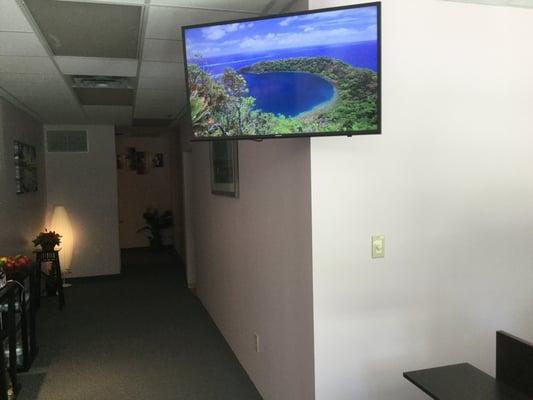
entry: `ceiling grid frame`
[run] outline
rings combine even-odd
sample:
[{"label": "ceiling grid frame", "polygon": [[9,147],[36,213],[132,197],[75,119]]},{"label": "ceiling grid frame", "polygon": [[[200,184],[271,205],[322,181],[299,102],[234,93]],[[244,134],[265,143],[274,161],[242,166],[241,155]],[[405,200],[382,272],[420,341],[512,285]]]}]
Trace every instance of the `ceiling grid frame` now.
[{"label": "ceiling grid frame", "polygon": [[143,54],[145,39],[146,28],[148,19],[150,4],[151,0],[144,0],[144,3],[141,7],[141,14],[139,32],[138,44],[137,55],[138,65],[137,63],[136,77],[137,83],[134,89],[133,94],[132,112],[131,113],[132,125],[135,118],[135,115],[137,106],[139,86],[140,77],[140,73],[143,60]]}]

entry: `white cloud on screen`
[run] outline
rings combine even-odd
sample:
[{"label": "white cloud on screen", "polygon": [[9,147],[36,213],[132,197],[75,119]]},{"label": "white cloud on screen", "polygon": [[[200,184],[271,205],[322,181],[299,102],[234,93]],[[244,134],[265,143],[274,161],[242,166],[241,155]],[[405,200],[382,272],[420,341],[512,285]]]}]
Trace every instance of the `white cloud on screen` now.
[{"label": "white cloud on screen", "polygon": [[295,17],[288,17],[283,19],[279,22],[279,26],[287,26],[293,22],[293,21],[297,19],[297,17],[293,16]]},{"label": "white cloud on screen", "polygon": [[[274,50],[307,47],[317,45],[330,45],[351,43],[355,43],[364,41],[375,40],[377,36],[377,25],[372,25],[364,29],[360,30],[352,28],[315,29],[312,27],[307,27],[298,32],[276,33],[269,33],[262,35],[246,36],[242,39],[225,41],[222,46],[220,42],[215,49],[211,43],[197,43],[191,48],[194,52],[204,54],[206,57],[218,55],[233,54],[241,52],[257,52],[267,50]],[[212,35],[218,34],[214,31]]]},{"label": "white cloud on screen", "polygon": [[202,33],[203,37],[209,40],[218,40],[225,36],[226,34],[253,27],[253,23],[232,23],[232,24],[216,26],[208,27],[202,29]]},{"label": "white cloud on screen", "polygon": [[[276,50],[325,45],[345,44],[373,40],[377,39],[376,8],[367,9],[347,10],[341,10],[322,13],[315,13],[282,18],[268,22],[259,21],[238,23],[208,27],[201,29],[201,35],[187,44],[188,51],[208,57],[245,53],[261,52],[267,50]],[[249,32],[249,28],[255,28]]]},{"label": "white cloud on screen", "polygon": [[308,30],[303,32],[293,33],[284,33],[276,34],[270,33],[261,37],[248,37],[241,41],[239,48],[245,51],[251,52],[267,50],[296,48],[317,45],[352,43],[376,39],[377,32],[375,24],[364,30],[359,30],[346,28],[342,28],[326,30]]}]

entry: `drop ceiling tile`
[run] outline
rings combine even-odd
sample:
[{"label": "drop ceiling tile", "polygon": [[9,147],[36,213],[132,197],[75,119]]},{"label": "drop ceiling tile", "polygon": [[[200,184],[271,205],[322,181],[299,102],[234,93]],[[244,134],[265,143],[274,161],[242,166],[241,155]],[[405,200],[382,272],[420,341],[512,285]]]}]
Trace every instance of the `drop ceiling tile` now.
[{"label": "drop ceiling tile", "polygon": [[259,14],[268,4],[270,0],[256,0],[252,1],[234,0],[152,0],[151,5],[157,5],[177,7],[203,8],[207,9],[240,11],[248,13],[255,13]]},{"label": "drop ceiling tile", "polygon": [[143,54],[142,56],[143,60],[152,61],[175,62],[183,63],[183,42],[181,41],[162,39],[145,39],[144,44]]},{"label": "drop ceiling tile", "polygon": [[79,106],[71,104],[67,101],[59,101],[52,103],[28,100],[23,103],[41,116],[44,122],[50,123],[54,122],[63,123],[71,123],[76,122],[83,123],[87,119]]},{"label": "drop ceiling tile", "polygon": [[17,97],[20,101],[24,101],[28,97],[40,96],[51,101],[51,96],[55,95],[59,92],[62,97],[66,97],[70,96],[69,90],[66,84],[60,76],[52,75],[30,74],[20,74],[4,73],[0,75],[0,87]]},{"label": "drop ceiling tile", "polygon": [[533,8],[533,0],[508,0],[508,5],[513,6],[511,7],[516,7]]},{"label": "drop ceiling tile", "polygon": [[138,42],[142,11],[142,7],[134,6],[128,7],[120,5],[64,2],[49,0],[24,0],[27,6],[55,55],[87,57],[127,58],[137,58]]},{"label": "drop ceiling tile", "polygon": [[35,108],[49,112],[54,110],[58,111],[69,110],[74,112],[75,114],[82,113],[81,106],[70,100],[69,98],[57,96],[54,101],[50,101],[50,98],[37,97],[33,97],[26,99],[25,103],[35,106]]},{"label": "drop ceiling tile", "polygon": [[31,26],[15,1],[16,0],[0,0],[0,31],[23,32],[34,32]]},{"label": "drop ceiling tile", "polygon": [[30,75],[24,75],[28,77],[27,82],[23,82],[2,78],[0,82],[0,87],[10,93],[22,102],[26,102],[28,100],[47,103],[52,103],[63,100],[75,103],[76,101],[70,90],[64,82],[53,82],[41,81],[37,79],[30,79]]},{"label": "drop ceiling tile", "polygon": [[47,112],[46,114],[40,114],[42,118],[44,123],[51,124],[62,124],[60,125],[69,124],[86,124],[88,121],[84,114],[80,112],[75,114],[70,110],[59,110]]},{"label": "drop ceiling tile", "polygon": [[133,107],[129,106],[104,106],[94,105],[92,106],[85,106],[83,107],[88,118],[91,122],[96,123],[109,123],[119,125],[131,125],[132,121]]},{"label": "drop ceiling tile", "polygon": [[131,106],[133,103],[134,93],[133,89],[120,89],[98,88],[73,88],[79,100],[82,105],[91,105],[122,106]]},{"label": "drop ceiling tile", "polygon": [[148,77],[144,76],[139,79],[138,88],[142,90],[143,89],[154,89],[165,90],[174,89],[185,90],[185,82],[182,78],[177,76],[165,78],[156,78]]},{"label": "drop ceiling tile", "polygon": [[4,32],[0,32],[0,55],[27,56],[47,56],[47,53],[34,33]]},{"label": "drop ceiling tile", "polygon": [[308,0],[299,0],[295,1],[291,0],[276,0],[272,7],[268,11],[269,14],[274,14],[292,11],[296,12],[297,11],[304,11],[309,9]]},{"label": "drop ceiling tile", "polygon": [[34,111],[30,109],[9,93],[5,91],[0,87],[0,96],[8,101],[12,104],[22,109],[29,114],[35,118],[39,120],[42,118]]},{"label": "drop ceiling tile", "polygon": [[137,91],[134,118],[173,118],[178,114],[185,104],[185,97],[184,92],[180,91],[156,90],[145,90]]},{"label": "drop ceiling tile", "polygon": [[13,73],[4,73],[0,74],[0,85],[26,85],[54,87],[58,85],[65,85],[64,81],[59,74],[42,74],[34,73],[30,74],[20,73]]},{"label": "drop ceiling tile", "polygon": [[137,101],[141,100],[149,102],[157,102],[157,101],[169,103],[173,103],[177,102],[184,92],[179,90],[161,90],[147,89],[137,90]]},{"label": "drop ceiling tile", "polygon": [[156,106],[145,106],[139,108],[135,107],[134,118],[139,119],[175,119],[179,113],[180,109],[172,108],[168,106],[164,107]]},{"label": "drop ceiling tile", "polygon": [[220,21],[241,19],[252,16],[236,12],[232,12],[214,11],[198,9],[184,9],[172,7],[167,7],[151,6],[148,15],[148,20],[145,38],[151,38],[177,40],[181,40],[181,26],[195,24],[207,23]]},{"label": "drop ceiling tile", "polygon": [[80,57],[56,56],[54,58],[63,74],[70,75],[85,75],[108,76],[113,76],[134,77],[137,75],[138,63],[137,59],[116,59],[92,57]]},{"label": "drop ceiling tile", "polygon": [[33,73],[54,75],[60,75],[54,64],[49,57],[37,57],[15,56],[0,56],[0,73]]},{"label": "drop ceiling tile", "polygon": [[59,108],[68,106],[69,108],[72,107],[79,109],[79,107],[71,94],[65,91],[58,90],[54,92],[32,91],[24,91],[20,90],[12,94],[19,100],[35,109],[46,107],[53,109],[57,107]]},{"label": "drop ceiling tile", "polygon": [[175,79],[177,78],[184,82],[185,82],[185,78],[184,65],[181,63],[167,63],[159,62],[143,61],[141,64],[141,69],[140,76],[144,78],[144,77],[153,78],[166,78]]},{"label": "drop ceiling tile", "polygon": [[497,6],[523,7],[524,8],[533,8],[533,0],[446,0],[449,1],[467,3],[479,4]]}]

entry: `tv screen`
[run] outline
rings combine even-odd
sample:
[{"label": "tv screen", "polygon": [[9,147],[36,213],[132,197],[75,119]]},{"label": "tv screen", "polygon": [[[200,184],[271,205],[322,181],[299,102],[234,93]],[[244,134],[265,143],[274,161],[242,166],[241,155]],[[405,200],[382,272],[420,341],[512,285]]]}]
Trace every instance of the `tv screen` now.
[{"label": "tv screen", "polygon": [[212,24],[183,27],[185,63],[189,109],[195,139],[257,139],[275,137],[287,137],[374,134],[380,133],[381,112],[380,107],[380,3],[369,3],[351,6]]}]

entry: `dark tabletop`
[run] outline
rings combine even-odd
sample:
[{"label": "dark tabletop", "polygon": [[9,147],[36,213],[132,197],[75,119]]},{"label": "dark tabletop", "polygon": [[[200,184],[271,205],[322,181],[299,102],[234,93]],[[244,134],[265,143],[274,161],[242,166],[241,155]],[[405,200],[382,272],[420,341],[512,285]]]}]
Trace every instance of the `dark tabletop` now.
[{"label": "dark tabletop", "polygon": [[504,384],[482,371],[467,363],[459,364],[421,370],[408,372],[403,373],[404,377],[434,399],[439,400],[533,400],[523,394]]}]

